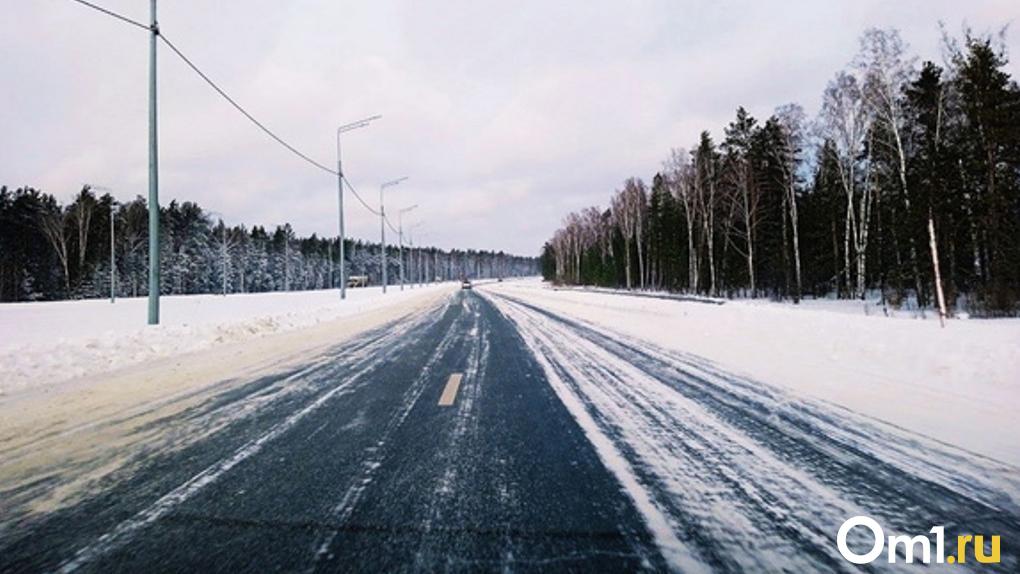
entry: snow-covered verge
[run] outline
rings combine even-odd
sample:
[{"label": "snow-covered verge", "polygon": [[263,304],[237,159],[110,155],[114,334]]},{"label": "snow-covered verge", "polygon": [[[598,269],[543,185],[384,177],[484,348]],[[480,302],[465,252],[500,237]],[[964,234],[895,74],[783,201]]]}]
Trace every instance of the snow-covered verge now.
[{"label": "snow-covered verge", "polygon": [[408,289],[390,288],[384,298],[380,288],[348,289],[346,301],[341,301],[337,290],[218,295],[168,296],[161,298],[161,325],[146,326],[147,300],[143,298],[118,299],[113,305],[107,300],[96,300],[6,304],[0,305],[0,397],[26,389],[104,372],[148,361],[206,349],[216,345],[247,340],[308,327],[400,303],[438,289],[451,289],[452,283]]},{"label": "snow-covered verge", "polygon": [[713,304],[723,304],[727,301],[721,298],[670,292],[669,291],[649,290],[636,290],[614,289],[601,287],[587,286],[554,286],[553,290],[573,290],[596,293],[622,295],[638,297],[697,302]]},{"label": "snow-covered verge", "polygon": [[554,312],[580,319],[660,346],[706,358],[723,369],[806,396],[827,401],[923,435],[1020,466],[1020,423],[1016,415],[1020,402],[1020,319],[952,321],[942,330],[936,321],[920,321],[832,312],[825,306],[795,308],[789,305],[734,302],[716,305],[554,289],[537,281],[503,283],[484,287]]}]

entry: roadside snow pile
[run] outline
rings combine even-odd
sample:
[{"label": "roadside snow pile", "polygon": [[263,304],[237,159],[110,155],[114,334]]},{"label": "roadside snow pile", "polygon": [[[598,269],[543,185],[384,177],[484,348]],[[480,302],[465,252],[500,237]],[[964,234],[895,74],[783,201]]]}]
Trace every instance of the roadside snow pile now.
[{"label": "roadside snow pile", "polygon": [[118,299],[114,305],[107,300],[98,300],[5,304],[0,306],[0,396],[32,386],[43,385],[110,370],[154,359],[200,350],[216,345],[302,328],[398,303],[439,287],[434,285],[421,289],[391,289],[384,298],[379,288],[349,289],[347,301],[341,301],[337,290],[304,291],[254,294],[167,296],[161,298],[161,326],[146,327],[147,300],[143,298]]},{"label": "roadside snow pile", "polygon": [[707,358],[725,370],[780,387],[794,393],[823,400],[962,448],[1020,466],[1020,421],[1015,414],[1020,403],[1020,319],[950,321],[942,330],[937,320],[890,319],[828,311],[826,306],[798,308],[792,305],[733,302],[716,305],[564,290],[556,291],[537,281],[505,283],[486,287],[547,310],[575,318],[671,349]]},{"label": "roadside snow pile", "polygon": [[622,295],[638,297],[706,303],[720,305],[726,303],[725,299],[696,295],[668,292],[669,291],[638,290],[612,289],[600,287],[573,287],[555,286],[553,290],[571,290],[583,292]]}]

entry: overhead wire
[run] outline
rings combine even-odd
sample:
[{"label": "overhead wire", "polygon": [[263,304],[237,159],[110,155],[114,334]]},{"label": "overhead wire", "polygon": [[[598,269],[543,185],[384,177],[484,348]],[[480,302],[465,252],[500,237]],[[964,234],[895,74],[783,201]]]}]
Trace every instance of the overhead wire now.
[{"label": "overhead wire", "polygon": [[232,106],[267,135],[298,157],[317,168],[333,175],[337,175],[336,171],[318,162],[302,152],[279,136],[257,119],[228,94],[207,75],[163,34],[159,33],[159,38],[190,68]]},{"label": "overhead wire", "polygon": [[[272,139],[296,156],[314,167],[320,170],[335,176],[340,175],[342,181],[364,208],[374,215],[381,216],[382,212],[370,206],[352,185],[346,176],[341,175],[335,170],[313,159],[282,138],[251,114],[205,73],[156,27],[155,33],[162,42],[195,73],[219,95],[247,119]],[[71,0],[80,4],[127,23],[148,31],[153,31],[152,27],[85,0]],[[397,232],[390,221],[384,217],[386,224]]]},{"label": "overhead wire", "polygon": [[343,176],[343,182],[359,202],[370,212],[374,215],[382,215],[380,211],[373,208],[366,202],[356,190],[345,176]]},{"label": "overhead wire", "polygon": [[151,30],[150,26],[100,6],[85,0],[71,0],[77,3],[85,6],[122,21],[138,27],[148,31]]}]

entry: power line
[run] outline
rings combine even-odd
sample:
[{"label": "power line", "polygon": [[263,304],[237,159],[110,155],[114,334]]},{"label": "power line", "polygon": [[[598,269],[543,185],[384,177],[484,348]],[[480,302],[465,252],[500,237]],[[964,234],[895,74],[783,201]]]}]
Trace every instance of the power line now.
[{"label": "power line", "polygon": [[[332,175],[339,175],[338,172],[316,161],[284,140],[257,119],[228,94],[207,75],[165,36],[157,29],[156,34],[167,46],[177,56],[202,79],[239,112],[267,135],[298,157],[313,166]],[[117,19],[148,31],[152,31],[151,27],[137,21],[92,3],[85,0],[71,0],[80,4]],[[374,215],[381,215],[381,212],[371,207],[361,196],[346,177],[342,177],[343,182],[364,208]],[[389,220],[385,219],[388,226],[396,232]]]},{"label": "power line", "polygon": [[347,187],[351,192],[366,209],[373,214],[377,216],[382,214],[377,210],[373,209],[360,195],[356,190],[350,183],[346,177],[343,177],[343,180]]},{"label": "power line", "polygon": [[71,0],[73,1],[97,11],[122,21],[143,29],[147,31],[151,31],[151,27],[142,23],[102,7],[84,0]]},{"label": "power line", "polygon": [[[164,35],[160,34],[160,39],[197,74],[221,96],[250,121],[275,141],[297,156],[313,166],[332,175],[339,175],[336,171],[316,161],[300,151],[277,135],[248,112],[205,74],[170,41]],[[361,196],[346,177],[341,176],[343,182],[364,208],[374,215],[380,215],[380,212],[372,208]]]},{"label": "power line", "polygon": [[297,156],[313,166],[332,175],[337,175],[336,171],[316,161],[300,151],[277,135],[248,112],[205,74],[164,35],[159,33],[159,38],[188,66],[239,112],[275,141]]},{"label": "power line", "polygon": [[395,227],[393,225],[388,218],[389,217],[384,217],[385,222],[390,229],[395,233],[401,236],[401,232]]},{"label": "power line", "polygon": [[[343,180],[347,187],[363,206],[367,210],[376,216],[382,215],[380,211],[374,209],[367,203],[344,176]],[[384,220],[387,226],[395,233],[399,233],[398,229],[392,224],[388,218],[384,216]]]}]

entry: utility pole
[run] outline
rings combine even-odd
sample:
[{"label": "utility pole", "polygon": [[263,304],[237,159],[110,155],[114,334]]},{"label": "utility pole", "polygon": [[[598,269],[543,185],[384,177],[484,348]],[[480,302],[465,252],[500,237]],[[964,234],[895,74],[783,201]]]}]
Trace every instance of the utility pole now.
[{"label": "utility pole", "polygon": [[111,200],[110,207],[110,213],[109,217],[110,221],[110,300],[111,304],[115,303],[116,262],[115,257],[115,230],[114,226],[115,220],[115,211],[114,213],[115,202]]},{"label": "utility pole", "polygon": [[387,288],[387,258],[385,233],[386,221],[384,203],[384,190],[388,187],[397,185],[408,178],[406,176],[380,184],[380,215],[381,237],[381,252],[380,254],[381,268],[382,291],[385,295]]},{"label": "utility pole", "polygon": [[399,268],[400,288],[403,292],[405,281],[404,265],[403,244],[403,233],[402,218],[403,214],[409,212],[418,207],[417,204],[398,211],[398,250]]},{"label": "utility pole", "polygon": [[420,288],[421,287],[422,279],[422,272],[423,270],[421,252],[422,254],[422,249],[420,246],[414,251],[415,261],[415,276],[416,282]]},{"label": "utility pole", "polygon": [[216,217],[221,228],[221,247],[220,251],[221,259],[221,288],[223,297],[227,295],[227,272],[229,252],[228,251],[227,230],[223,214],[216,211],[208,211],[210,217]]},{"label": "utility pole", "polygon": [[149,222],[149,280],[148,303],[148,325],[159,325],[160,265],[159,233],[158,166],[157,101],[157,43],[159,32],[156,13],[156,0],[150,0],[151,17],[150,28],[149,105],[149,181],[148,200]]},{"label": "utility pole", "polygon": [[414,284],[414,255],[413,236],[409,233],[409,242],[408,263],[410,280],[410,288],[414,289],[413,288]]},{"label": "utility pole", "polygon": [[422,226],[422,222],[418,222],[409,229],[409,245],[410,249],[409,258],[409,264],[411,267],[411,288],[413,288],[416,281],[416,273],[420,273],[420,260],[416,261],[415,258],[416,251],[414,245],[412,231]]},{"label": "utility pole", "polygon": [[342,167],[341,142],[340,135],[345,132],[367,126],[372,121],[381,118],[380,114],[371,117],[344,125],[337,128],[336,136],[337,140],[337,160],[338,194],[338,222],[339,244],[340,274],[340,289],[341,299],[345,299],[347,284],[346,277],[344,236],[345,238],[344,215],[343,172]]},{"label": "utility pole", "polygon": [[289,257],[289,229],[285,236],[285,240],[284,267],[285,274],[284,281],[284,291],[289,293],[290,289],[290,285],[289,268],[290,264]]},{"label": "utility pole", "polygon": [[[327,248],[329,264],[329,276],[326,288],[330,290],[333,286],[334,268],[334,263],[332,253],[332,242],[328,240],[327,244]],[[342,290],[341,295],[341,299],[345,298],[345,294]]]},{"label": "utility pole", "polygon": [[91,189],[98,191],[102,191],[109,195],[110,199],[109,215],[110,229],[110,300],[111,304],[115,302],[116,266],[115,253],[115,206],[118,204],[111,194],[112,190],[107,187],[94,185],[90,185]]},{"label": "utility pole", "polygon": [[225,297],[227,293],[227,262],[228,252],[227,245],[226,226],[222,219],[220,221],[222,233],[221,239],[222,243],[221,249],[222,263],[222,295]]}]

